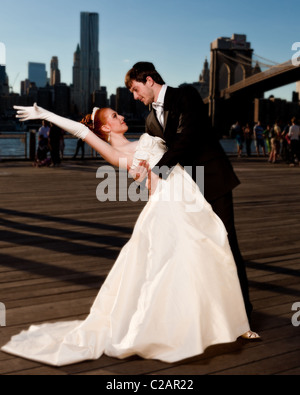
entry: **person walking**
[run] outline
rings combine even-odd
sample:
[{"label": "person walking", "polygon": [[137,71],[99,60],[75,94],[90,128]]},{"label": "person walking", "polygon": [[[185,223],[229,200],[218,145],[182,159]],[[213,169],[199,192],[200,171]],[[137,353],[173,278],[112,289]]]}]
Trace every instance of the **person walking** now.
[{"label": "person walking", "polygon": [[71,158],[74,160],[76,159],[78,154],[79,154],[79,151],[81,151],[81,160],[84,160],[85,154],[85,142],[83,140],[79,139],[77,143],[76,150],[74,156]]},{"label": "person walking", "polygon": [[271,151],[269,157],[269,163],[271,163],[275,164],[277,161],[279,157],[280,151],[281,133],[281,129],[279,126],[277,122],[276,122],[273,128],[271,128]]},{"label": "person walking", "polygon": [[253,141],[253,132],[249,124],[248,122],[244,128],[244,137],[246,148],[246,152],[248,157],[250,157],[252,153],[251,150],[252,143]]},{"label": "person walking", "polygon": [[237,121],[231,128],[231,137],[235,139],[237,144],[237,150],[238,158],[241,158],[242,156],[243,147],[244,135],[242,128],[240,125],[239,121]]},{"label": "person walking", "polygon": [[50,129],[49,124],[48,122],[43,120],[42,122],[42,126],[39,128],[38,132],[38,136],[42,136],[46,139],[50,138],[49,137],[49,133]]},{"label": "person walking", "polygon": [[299,140],[300,136],[300,130],[299,126],[295,117],[291,120],[292,125],[289,130],[289,131],[288,135],[290,139],[291,151],[291,156],[293,161],[292,165],[300,164],[300,144]]},{"label": "person walking", "polygon": [[262,126],[260,121],[258,121],[253,130],[254,134],[254,138],[256,142],[256,148],[257,156],[260,156],[260,146],[262,150],[264,156],[266,156],[266,153],[264,139],[264,130]]},{"label": "person walking", "polygon": [[271,136],[272,138],[271,131],[271,127],[272,126],[268,125],[267,126],[263,133],[263,137],[265,142],[266,150],[266,154],[268,154],[268,156],[271,152]]},{"label": "person walking", "polygon": [[54,167],[58,166],[61,164],[60,153],[61,130],[61,129],[52,123],[50,124],[49,139],[49,146],[51,155],[52,163]]}]

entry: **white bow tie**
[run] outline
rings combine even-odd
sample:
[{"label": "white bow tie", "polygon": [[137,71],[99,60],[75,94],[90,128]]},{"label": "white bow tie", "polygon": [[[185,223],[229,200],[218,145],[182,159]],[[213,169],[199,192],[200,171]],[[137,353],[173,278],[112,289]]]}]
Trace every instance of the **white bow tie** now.
[{"label": "white bow tie", "polygon": [[163,103],[159,102],[153,102],[152,105],[153,108],[156,112],[157,118],[162,127],[164,127],[164,107]]},{"label": "white bow tie", "polygon": [[156,111],[159,110],[157,111],[162,111],[164,107],[163,103],[158,102],[154,102],[153,101],[152,106]]}]

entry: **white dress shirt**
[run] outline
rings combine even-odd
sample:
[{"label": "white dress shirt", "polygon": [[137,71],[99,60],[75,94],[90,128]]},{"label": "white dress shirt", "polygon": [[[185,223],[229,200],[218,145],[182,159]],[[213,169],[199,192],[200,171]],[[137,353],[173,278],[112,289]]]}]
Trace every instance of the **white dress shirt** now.
[{"label": "white dress shirt", "polygon": [[164,127],[164,101],[167,88],[167,84],[163,84],[158,97],[157,101],[152,103],[152,106],[156,112],[158,121],[160,121],[159,122],[163,129]]}]

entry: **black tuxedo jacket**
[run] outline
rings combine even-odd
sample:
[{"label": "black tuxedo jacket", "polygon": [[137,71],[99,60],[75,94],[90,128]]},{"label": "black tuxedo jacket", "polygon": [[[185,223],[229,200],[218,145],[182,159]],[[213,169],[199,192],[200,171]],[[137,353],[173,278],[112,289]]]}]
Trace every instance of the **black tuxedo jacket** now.
[{"label": "black tuxedo jacket", "polygon": [[196,170],[197,166],[204,166],[204,194],[207,200],[211,202],[231,191],[240,183],[233,170],[232,166],[228,158],[220,144],[210,125],[206,107],[201,97],[195,88],[188,85],[181,88],[174,88],[168,87],[166,92],[164,106],[164,128],[161,127],[156,117],[156,112],[152,109],[146,121],[146,132],[153,136],[158,136],[165,140],[168,149],[153,171],[166,179],[172,171],[172,168],[178,164],[184,167],[192,167],[193,171],[193,178],[196,182]]}]

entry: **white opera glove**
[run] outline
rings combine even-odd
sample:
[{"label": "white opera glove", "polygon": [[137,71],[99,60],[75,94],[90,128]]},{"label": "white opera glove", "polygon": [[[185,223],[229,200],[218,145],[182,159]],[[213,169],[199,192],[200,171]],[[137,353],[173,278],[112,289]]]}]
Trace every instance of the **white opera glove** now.
[{"label": "white opera glove", "polygon": [[84,140],[90,131],[90,129],[81,123],[77,122],[71,120],[57,115],[40,107],[39,108],[35,102],[34,106],[30,107],[14,106],[17,111],[16,117],[22,122],[30,120],[38,119],[45,120],[52,123],[71,134],[77,138]]}]

